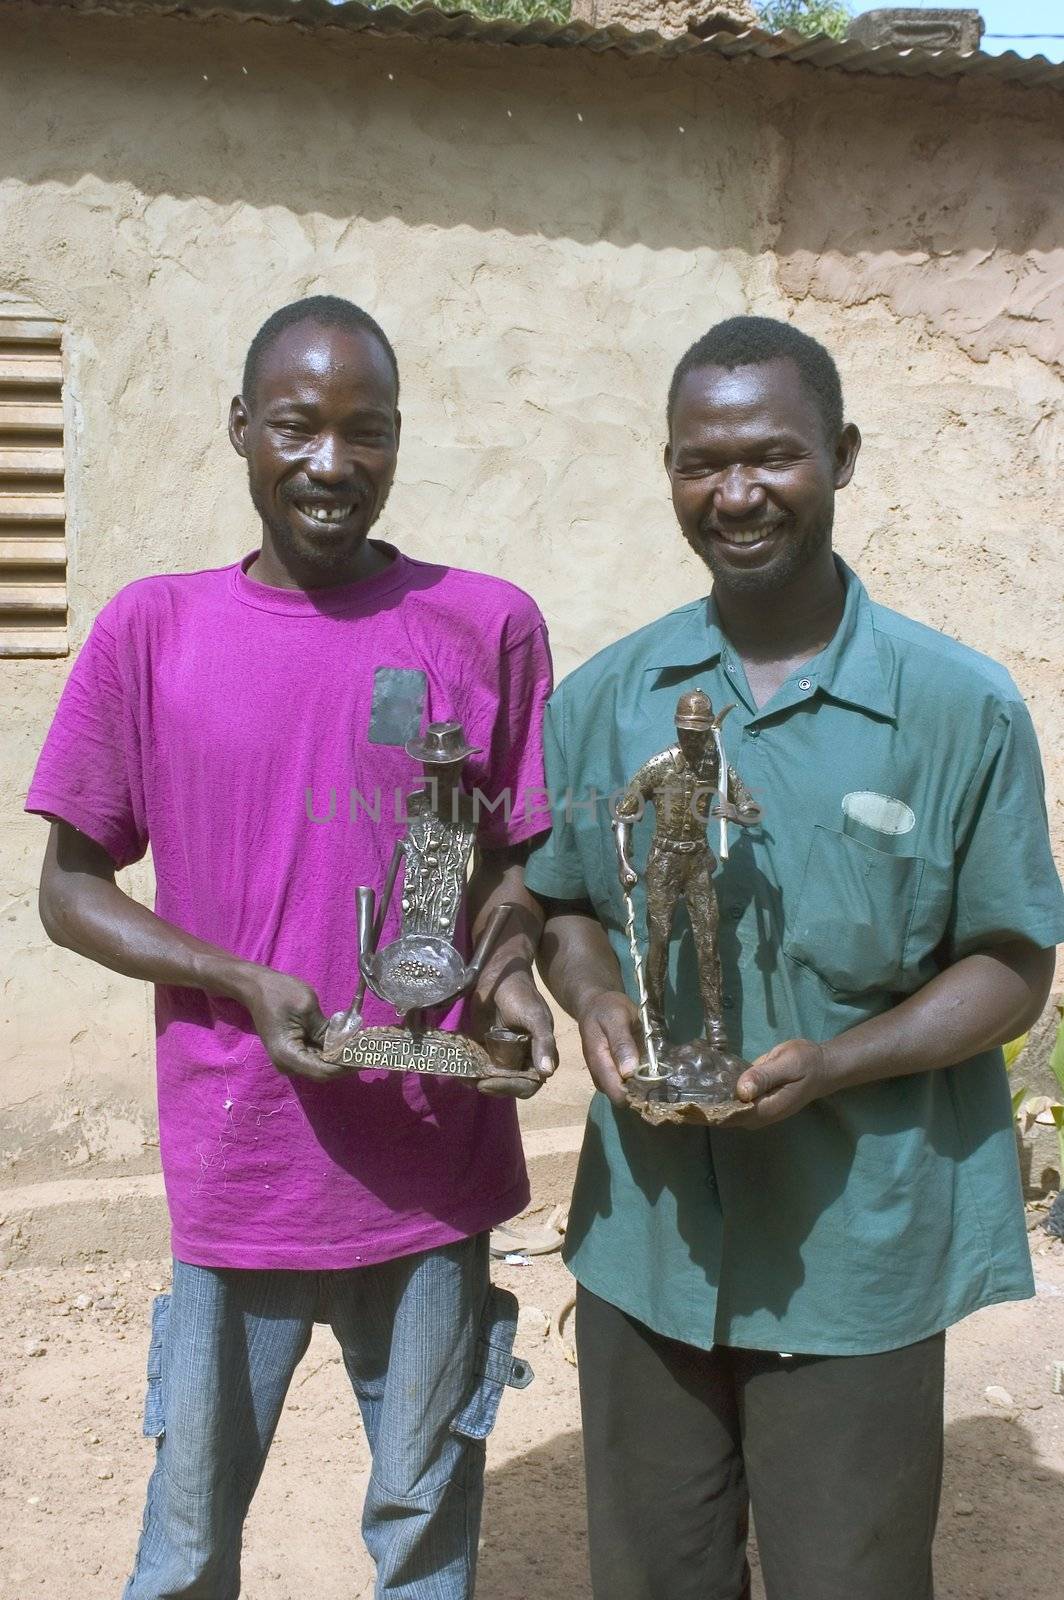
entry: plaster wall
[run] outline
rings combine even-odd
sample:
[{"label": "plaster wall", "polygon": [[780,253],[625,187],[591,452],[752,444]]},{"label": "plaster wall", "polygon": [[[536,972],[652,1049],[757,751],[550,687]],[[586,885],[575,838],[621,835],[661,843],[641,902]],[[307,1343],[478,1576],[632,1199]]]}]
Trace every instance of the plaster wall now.
[{"label": "plaster wall", "polygon": [[[403,376],[404,439],[398,479],[381,531],[411,552],[503,574],[534,592],[551,623],[559,676],[610,640],[704,590],[704,577],[674,531],[660,462],[665,387],[677,356],[713,320],[749,308],[792,317],[834,347],[866,445],[856,483],[840,503],[838,545],[881,598],[1004,659],[1029,697],[1046,753],[1055,838],[1064,844],[1064,721],[1060,703],[1063,548],[1054,478],[1061,454],[1059,338],[1064,252],[1049,185],[1060,165],[1059,98],[1044,92],[840,78],[800,68],[593,57],[589,52],[423,45],[263,24],[84,16],[0,3],[0,300],[35,305],[65,321],[71,632],[75,648],[108,595],[136,575],[229,563],[255,544],[254,517],[223,424],[249,338],[268,311],[299,294],[336,291],[366,304],[394,337]],[[5,732],[0,780],[0,955],[4,1072],[0,1082],[2,1182],[154,1168],[150,1003],[145,990],[47,945],[33,903],[45,827],[18,809],[69,662],[0,661]],[[150,899],[150,870],[126,875],[135,893]]]}]

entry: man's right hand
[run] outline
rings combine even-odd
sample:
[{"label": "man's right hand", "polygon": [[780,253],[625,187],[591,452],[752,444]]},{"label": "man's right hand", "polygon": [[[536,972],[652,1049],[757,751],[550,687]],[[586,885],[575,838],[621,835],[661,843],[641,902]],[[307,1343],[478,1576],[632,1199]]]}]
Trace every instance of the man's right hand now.
[{"label": "man's right hand", "polygon": [[608,991],[597,995],[579,1012],[578,1021],[585,1060],[594,1083],[615,1105],[624,1105],[626,1081],[641,1064],[641,1031],[638,1008],[624,992]]},{"label": "man's right hand", "polygon": [[329,1081],[345,1074],[352,1069],[325,1061],[319,1050],[326,1024],[316,992],[301,980],[265,967],[253,968],[241,986],[240,999],[249,1012],[257,1032],[274,1066],[284,1075],[302,1077],[317,1081]]}]

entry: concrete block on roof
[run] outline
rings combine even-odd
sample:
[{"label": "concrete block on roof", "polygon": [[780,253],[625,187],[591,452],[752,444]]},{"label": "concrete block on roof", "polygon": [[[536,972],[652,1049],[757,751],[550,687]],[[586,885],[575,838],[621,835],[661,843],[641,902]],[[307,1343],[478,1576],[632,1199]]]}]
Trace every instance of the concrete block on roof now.
[{"label": "concrete block on roof", "polygon": [[760,25],[756,10],[749,0],[661,0],[573,0],[571,16],[573,21],[582,21],[598,27],[621,25],[633,33],[650,30],[667,37],[678,36],[694,30],[704,34],[707,25],[712,25],[712,31],[741,32]]},{"label": "concrete block on roof", "polygon": [[898,49],[948,50],[963,53],[978,51],[985,26],[982,16],[977,9],[943,7],[924,9],[894,7],[873,9],[855,17],[848,26],[847,37],[870,48],[887,47]]}]

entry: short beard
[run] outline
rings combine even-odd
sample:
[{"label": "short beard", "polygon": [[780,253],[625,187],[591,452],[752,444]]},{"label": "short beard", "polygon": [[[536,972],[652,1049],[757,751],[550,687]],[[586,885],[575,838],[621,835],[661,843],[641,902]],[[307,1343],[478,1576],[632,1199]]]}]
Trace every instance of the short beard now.
[{"label": "short beard", "polygon": [[813,565],[825,549],[830,549],[834,517],[830,514],[824,522],[809,530],[799,539],[785,539],[777,556],[765,566],[749,570],[737,569],[721,559],[711,537],[696,543],[688,540],[692,548],[712,574],[715,583],[734,593],[749,594],[772,594],[788,587],[802,571]]},{"label": "short beard", "polygon": [[323,550],[310,545],[302,545],[295,539],[287,522],[277,516],[272,504],[267,504],[259,494],[249,472],[248,481],[249,492],[255,509],[271,537],[274,550],[280,563],[290,575],[298,579],[306,575],[328,578],[342,575],[354,556],[362,548],[383,511],[387,502],[391,486],[386,490],[371,519],[363,537],[355,547],[347,546],[338,550]]}]

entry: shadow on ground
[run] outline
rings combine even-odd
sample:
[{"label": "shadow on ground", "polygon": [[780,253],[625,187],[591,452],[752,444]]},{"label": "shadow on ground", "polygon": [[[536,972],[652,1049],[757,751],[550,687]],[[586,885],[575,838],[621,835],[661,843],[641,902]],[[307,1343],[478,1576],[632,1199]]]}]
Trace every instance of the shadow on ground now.
[{"label": "shadow on ground", "polygon": [[487,1473],[484,1530],[477,1588],[478,1600],[527,1600],[534,1596],[587,1600],[590,1595],[587,1567],[582,1447],[579,1431],[561,1433],[544,1444]]},{"label": "shadow on ground", "polygon": [[[979,1416],[954,1420],[946,1430],[946,1473],[935,1560],[937,1597],[949,1600],[1057,1600],[1059,1573],[1054,1571],[1064,1500],[1064,1475],[1041,1464],[1029,1431],[1007,1417]],[[526,1600],[533,1595],[589,1600],[582,1455],[579,1432],[568,1432],[488,1473],[478,1596],[483,1600]],[[761,1595],[755,1568],[755,1595]]]},{"label": "shadow on ground", "polygon": [[[1059,1556],[1061,1524],[1064,1519],[1064,1475],[1041,1462],[1031,1433],[1019,1422],[987,1414],[958,1419],[947,1426],[945,1483],[935,1553],[936,1595],[948,1600],[963,1596],[972,1600],[1058,1600],[1060,1579]],[[1045,1404],[1061,1404],[1050,1396]]]}]

